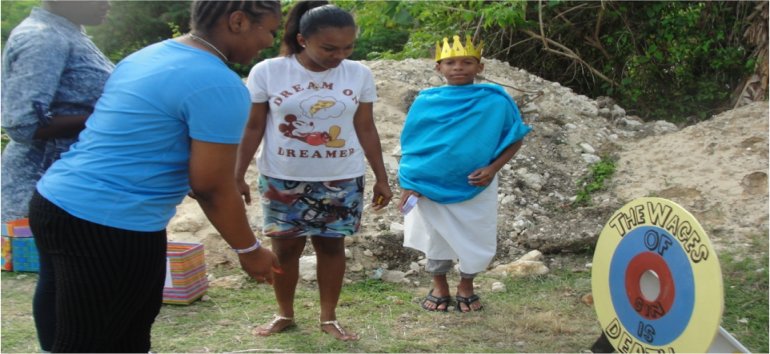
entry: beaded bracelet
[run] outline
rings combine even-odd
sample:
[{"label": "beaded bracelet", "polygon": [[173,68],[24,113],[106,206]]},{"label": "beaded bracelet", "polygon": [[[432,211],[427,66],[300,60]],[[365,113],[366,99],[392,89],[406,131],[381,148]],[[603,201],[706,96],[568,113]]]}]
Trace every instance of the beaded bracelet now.
[{"label": "beaded bracelet", "polygon": [[260,247],[260,243],[259,240],[255,240],[255,243],[251,246],[247,248],[240,249],[232,248],[232,250],[238,254],[243,254],[251,252],[259,248]]}]

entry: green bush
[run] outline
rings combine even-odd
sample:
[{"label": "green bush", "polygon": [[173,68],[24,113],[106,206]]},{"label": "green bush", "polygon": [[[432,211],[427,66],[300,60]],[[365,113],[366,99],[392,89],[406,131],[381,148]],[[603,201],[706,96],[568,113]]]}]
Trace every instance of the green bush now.
[{"label": "green bush", "polygon": [[576,195],[576,199],[573,203],[574,206],[589,205],[591,201],[591,196],[592,194],[605,188],[605,181],[609,179],[614,174],[616,167],[614,161],[608,157],[604,157],[598,162],[592,165],[589,175],[579,180],[578,181],[579,189]]},{"label": "green bush", "polygon": [[606,93],[615,95],[621,104],[632,109],[641,116],[674,121],[682,121],[688,117],[704,120],[725,105],[737,83],[753,69],[753,61],[747,57],[747,50],[741,45],[734,43],[736,20],[732,14],[733,6],[718,3],[688,2],[658,2],[644,5],[620,3],[617,11],[630,15],[634,10],[638,13],[636,23],[637,28],[634,40],[629,40],[628,29],[620,27],[603,39],[604,46],[613,48],[617,54],[613,59],[615,65],[620,65],[623,60],[619,86],[602,85]]},{"label": "green bush", "polygon": [[[436,42],[453,34],[472,35],[485,42],[484,56],[501,60],[551,81],[558,82],[590,97],[611,96],[629,113],[648,119],[664,119],[676,122],[702,120],[728,107],[731,96],[743,79],[752,72],[757,61],[755,48],[744,41],[743,36],[757,3],[745,1],[723,2],[680,2],[658,1],[630,2],[585,2],[563,1],[531,2],[515,0],[481,1],[340,1],[333,2],[353,13],[361,31],[352,58],[358,60],[421,58],[432,57]],[[188,31],[189,1],[115,1],[106,24],[88,29],[96,44],[115,62],[144,46]],[[12,28],[40,1],[4,1],[2,8],[2,37],[4,42]],[[262,52],[262,59],[278,55],[278,38],[275,46]],[[232,65],[239,74],[246,75],[250,66]],[[284,13],[291,7],[292,1],[285,1]]]},{"label": "green bush", "polygon": [[32,8],[40,4],[40,0],[21,0],[17,1],[3,1],[0,7],[0,18],[1,32],[2,46],[5,47],[5,44],[12,30],[25,18],[30,14]]},{"label": "green bush", "polygon": [[504,61],[551,81],[558,82],[590,97],[611,96],[630,113],[649,119],[664,119],[675,122],[702,120],[728,107],[730,99],[737,86],[753,69],[757,59],[752,56],[753,48],[743,40],[743,34],[755,9],[755,2],[679,2],[657,1],[633,2],[592,2],[554,1],[536,3],[511,0],[495,1],[443,1],[439,2],[395,1],[356,2],[355,9],[359,21],[367,30],[362,33],[362,40],[375,35],[385,37],[380,31],[409,30],[409,40],[372,50],[367,58],[399,59],[432,56],[435,42],[446,36],[470,34],[485,42],[484,56]]}]

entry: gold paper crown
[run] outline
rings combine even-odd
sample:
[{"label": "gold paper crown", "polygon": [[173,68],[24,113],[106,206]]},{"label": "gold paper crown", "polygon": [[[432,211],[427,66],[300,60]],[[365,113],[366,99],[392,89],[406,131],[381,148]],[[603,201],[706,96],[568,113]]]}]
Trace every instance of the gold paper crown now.
[{"label": "gold paper crown", "polygon": [[454,41],[451,47],[449,44],[447,37],[443,38],[443,49],[439,44],[439,42],[436,43],[436,57],[435,59],[437,62],[448,58],[469,56],[480,60],[483,47],[483,41],[479,43],[478,47],[476,48],[471,41],[470,35],[466,35],[466,42],[465,47],[461,44],[459,35],[452,36]]}]

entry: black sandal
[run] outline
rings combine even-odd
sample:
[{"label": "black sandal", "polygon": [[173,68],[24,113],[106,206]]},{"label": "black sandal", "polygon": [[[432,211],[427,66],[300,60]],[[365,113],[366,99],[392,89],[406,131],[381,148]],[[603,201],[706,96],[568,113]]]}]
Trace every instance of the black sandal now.
[{"label": "black sandal", "polygon": [[[428,311],[436,311],[447,312],[451,301],[451,297],[449,296],[437,297],[432,294],[433,290],[432,288],[421,303],[422,308]],[[425,303],[429,301],[436,304],[436,308],[434,309],[427,307]],[[443,309],[439,308],[443,303],[445,306]]]},{"label": "black sandal", "polygon": [[[474,310],[470,305],[474,302],[480,301],[480,297],[478,295],[474,294],[469,297],[465,297],[458,295],[455,296],[457,302],[456,305],[456,310],[459,312],[464,312],[479,311],[483,309],[483,305],[481,305],[478,309]],[[467,311],[462,311],[461,304],[461,302],[465,304],[469,310]]]}]

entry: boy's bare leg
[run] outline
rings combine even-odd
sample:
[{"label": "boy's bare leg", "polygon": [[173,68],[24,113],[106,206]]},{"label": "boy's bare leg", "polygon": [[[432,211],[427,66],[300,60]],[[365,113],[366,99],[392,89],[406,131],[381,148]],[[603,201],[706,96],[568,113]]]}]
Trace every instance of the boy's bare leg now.
[{"label": "boy's bare leg", "polygon": [[[438,275],[434,275],[432,280],[433,286],[432,295],[439,298],[450,296],[449,286],[447,280],[446,274],[442,274]],[[448,303],[443,303],[439,305],[433,302],[426,299],[424,303],[425,309],[443,311],[447,309]]]},{"label": "boy's bare leg", "polygon": [[[456,295],[467,298],[474,295],[473,278],[461,278],[459,283],[457,287],[457,293]],[[477,311],[482,308],[482,303],[479,300],[471,302],[470,306],[464,303],[460,302],[459,307],[462,312]]]}]

